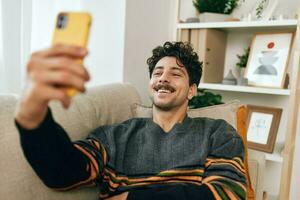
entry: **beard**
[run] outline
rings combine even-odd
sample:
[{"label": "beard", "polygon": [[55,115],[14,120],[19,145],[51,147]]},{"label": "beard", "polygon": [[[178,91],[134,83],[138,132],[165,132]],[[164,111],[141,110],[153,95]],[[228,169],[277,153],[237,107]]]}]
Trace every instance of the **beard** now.
[{"label": "beard", "polygon": [[178,101],[177,99],[177,101],[161,102],[155,100],[154,96],[152,96],[150,97],[153,107],[157,108],[158,110],[165,111],[170,111],[180,107],[184,105],[182,104],[186,104],[187,107],[188,103],[186,103],[183,99]]},{"label": "beard", "polygon": [[165,111],[169,111],[173,109],[175,107],[172,102],[168,103],[159,103],[155,101],[153,97],[151,97],[151,99],[153,106],[160,110]]}]

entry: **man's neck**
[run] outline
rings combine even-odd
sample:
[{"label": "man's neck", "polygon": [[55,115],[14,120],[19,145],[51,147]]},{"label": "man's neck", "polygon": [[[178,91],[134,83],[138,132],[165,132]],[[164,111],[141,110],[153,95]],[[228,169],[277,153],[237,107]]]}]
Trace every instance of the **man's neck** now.
[{"label": "man's neck", "polygon": [[169,132],[173,127],[175,124],[180,123],[183,121],[186,116],[187,111],[187,107],[174,108],[173,110],[165,111],[153,106],[153,121],[159,125],[165,132]]}]

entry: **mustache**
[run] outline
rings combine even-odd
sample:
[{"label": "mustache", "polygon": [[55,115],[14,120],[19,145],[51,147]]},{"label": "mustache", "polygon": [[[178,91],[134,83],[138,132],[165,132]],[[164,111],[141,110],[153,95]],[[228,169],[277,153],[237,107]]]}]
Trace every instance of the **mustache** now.
[{"label": "mustache", "polygon": [[154,88],[156,91],[161,89],[168,90],[172,92],[176,91],[175,90],[175,88],[168,84],[158,84],[154,86]]}]

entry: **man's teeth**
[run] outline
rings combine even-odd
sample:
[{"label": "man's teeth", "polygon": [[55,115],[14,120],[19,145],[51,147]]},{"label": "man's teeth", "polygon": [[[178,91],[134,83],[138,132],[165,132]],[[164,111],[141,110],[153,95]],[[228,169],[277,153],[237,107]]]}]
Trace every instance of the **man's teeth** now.
[{"label": "man's teeth", "polygon": [[159,89],[158,92],[161,93],[171,93],[171,91],[163,89]]}]

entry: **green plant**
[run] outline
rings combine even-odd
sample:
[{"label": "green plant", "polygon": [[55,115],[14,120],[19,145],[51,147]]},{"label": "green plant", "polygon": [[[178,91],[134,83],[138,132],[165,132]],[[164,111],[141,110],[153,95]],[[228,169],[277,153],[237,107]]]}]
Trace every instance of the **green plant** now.
[{"label": "green plant", "polygon": [[259,19],[262,17],[262,13],[264,9],[265,5],[267,2],[267,0],[261,0],[261,1],[258,5],[256,9],[256,18]]},{"label": "green plant", "polygon": [[239,60],[239,61],[240,62],[236,63],[236,67],[237,66],[241,68],[246,68],[249,55],[250,49],[250,47],[244,49],[244,54],[240,55],[237,55],[237,56]]},{"label": "green plant", "polygon": [[207,89],[199,89],[198,87],[197,91],[197,95],[192,98],[189,102],[189,108],[194,109],[192,108],[197,108],[210,106],[214,105],[223,104],[222,100],[222,96],[218,94],[215,94],[206,90]]},{"label": "green plant", "polygon": [[200,13],[209,12],[225,14],[230,14],[239,4],[241,0],[193,0],[193,4],[198,11]]}]

